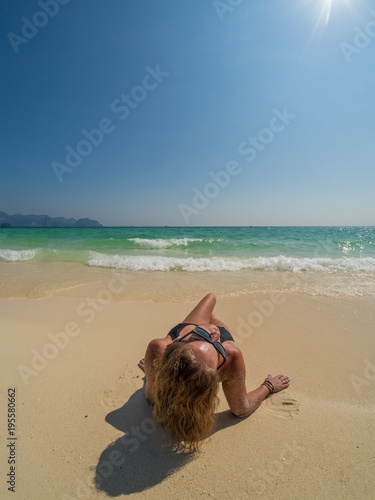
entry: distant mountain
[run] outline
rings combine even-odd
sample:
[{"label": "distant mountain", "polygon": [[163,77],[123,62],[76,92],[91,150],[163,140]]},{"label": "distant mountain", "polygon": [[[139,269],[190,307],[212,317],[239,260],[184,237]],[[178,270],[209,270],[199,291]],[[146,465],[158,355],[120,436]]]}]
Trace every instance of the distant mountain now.
[{"label": "distant mountain", "polygon": [[9,223],[11,227],[104,227],[98,221],[87,218],[82,218],[77,220],[72,218],[56,217],[51,217],[47,215],[20,215],[22,214],[9,215],[0,211],[0,226],[5,226]]}]

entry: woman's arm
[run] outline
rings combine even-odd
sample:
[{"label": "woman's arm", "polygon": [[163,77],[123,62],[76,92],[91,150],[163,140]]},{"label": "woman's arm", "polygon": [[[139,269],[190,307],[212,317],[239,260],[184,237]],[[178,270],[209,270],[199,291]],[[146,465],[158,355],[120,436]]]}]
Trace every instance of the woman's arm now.
[{"label": "woman's arm", "polygon": [[[270,393],[269,389],[263,385],[250,392],[247,392],[245,383],[246,375],[245,365],[242,353],[235,345],[230,347],[230,362],[226,370],[222,372],[223,382],[223,391],[233,414],[241,418],[246,417],[255,411],[255,410]],[[274,377],[269,375],[266,380],[270,381],[274,387],[273,392],[278,392],[288,387],[290,382],[289,378],[282,375]]]},{"label": "woman's arm", "polygon": [[146,377],[145,388],[145,395],[147,399],[150,403],[154,402],[153,386],[155,370],[154,369],[154,362],[158,357],[162,355],[165,349],[173,340],[168,336],[166,338],[156,339],[152,340],[149,344],[147,348],[144,360],[144,369]]}]

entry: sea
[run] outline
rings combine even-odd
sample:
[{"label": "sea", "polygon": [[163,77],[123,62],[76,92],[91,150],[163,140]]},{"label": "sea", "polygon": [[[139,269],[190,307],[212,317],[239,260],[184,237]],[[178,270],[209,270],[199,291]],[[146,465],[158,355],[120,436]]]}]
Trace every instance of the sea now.
[{"label": "sea", "polygon": [[326,227],[294,227],[114,227],[92,228],[1,228],[0,233],[0,268],[2,287],[1,297],[30,297],[37,298],[53,295],[78,296],[95,295],[115,275],[128,284],[113,300],[192,300],[207,291],[217,292],[220,297],[259,293],[296,293],[332,296],[352,296],[375,295],[375,227]]}]

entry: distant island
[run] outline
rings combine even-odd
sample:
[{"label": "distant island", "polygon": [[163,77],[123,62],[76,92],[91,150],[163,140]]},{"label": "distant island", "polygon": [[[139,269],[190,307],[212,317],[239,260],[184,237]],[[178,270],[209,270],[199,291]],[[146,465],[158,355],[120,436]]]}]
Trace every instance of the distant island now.
[{"label": "distant island", "polygon": [[76,227],[74,228],[83,227],[104,227],[98,221],[87,218],[81,218],[77,220],[72,218],[56,217],[51,217],[47,215],[33,215],[35,214],[25,215],[18,214],[10,215],[0,211],[0,227],[4,228],[15,227]]}]

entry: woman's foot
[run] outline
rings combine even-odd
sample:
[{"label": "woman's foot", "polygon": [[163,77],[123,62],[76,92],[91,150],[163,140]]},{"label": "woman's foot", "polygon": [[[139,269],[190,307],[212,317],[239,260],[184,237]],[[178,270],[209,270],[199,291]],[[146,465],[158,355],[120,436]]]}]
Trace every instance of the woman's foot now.
[{"label": "woman's foot", "polygon": [[144,359],[144,358],[143,358],[139,361],[138,366],[145,374]]}]

